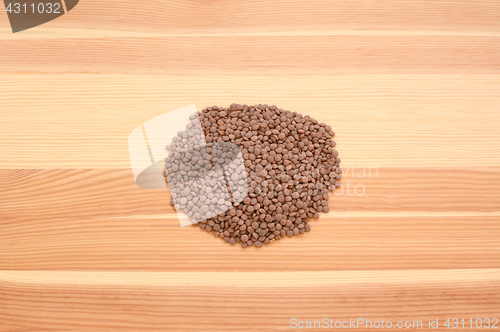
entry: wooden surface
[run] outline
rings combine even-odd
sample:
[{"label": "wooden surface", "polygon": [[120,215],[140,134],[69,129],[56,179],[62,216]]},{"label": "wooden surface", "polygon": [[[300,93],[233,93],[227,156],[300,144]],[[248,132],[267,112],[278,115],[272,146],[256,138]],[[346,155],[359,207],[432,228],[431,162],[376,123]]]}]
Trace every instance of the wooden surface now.
[{"label": "wooden surface", "polygon": [[[290,330],[290,319],[306,320],[363,318],[394,321],[422,320],[427,331],[429,318],[439,320],[442,331],[445,318],[500,318],[500,2],[496,0],[446,1],[190,1],[109,1],[83,0],[69,14],[32,30],[12,35],[5,12],[0,19],[0,331],[145,330],[174,331],[267,331]],[[129,163],[127,137],[136,126],[159,114],[186,105],[227,105],[233,102],[275,104],[333,125],[345,173],[344,192],[330,198],[330,212],[312,223],[312,232],[258,249],[233,247],[194,227],[180,228],[169,204],[169,192],[139,189],[134,183]]]}]

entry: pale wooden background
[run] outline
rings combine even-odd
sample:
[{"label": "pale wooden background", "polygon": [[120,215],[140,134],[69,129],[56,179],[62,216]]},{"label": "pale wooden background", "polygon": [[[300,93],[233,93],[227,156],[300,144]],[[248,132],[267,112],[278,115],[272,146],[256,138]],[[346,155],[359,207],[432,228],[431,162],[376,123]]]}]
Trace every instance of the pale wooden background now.
[{"label": "pale wooden background", "polygon": [[[15,35],[10,32],[6,12],[0,14],[0,331],[138,330],[185,331],[288,331],[290,318],[309,320],[326,317],[336,320],[361,317],[396,321],[456,318],[500,317],[500,2],[496,0],[443,1],[436,0],[360,1],[227,1],[112,1],[82,0],[74,10],[57,20]],[[377,166],[370,179],[350,174],[342,181],[352,189],[330,199],[330,212],[313,223],[312,232],[259,249],[232,247],[196,228],[180,228],[168,204],[169,191],[146,191],[135,186],[129,166],[127,136],[136,126],[159,114],[186,105],[227,105],[233,102],[268,103],[310,115],[333,126],[343,167]],[[351,195],[354,185],[364,185],[365,195]]]}]

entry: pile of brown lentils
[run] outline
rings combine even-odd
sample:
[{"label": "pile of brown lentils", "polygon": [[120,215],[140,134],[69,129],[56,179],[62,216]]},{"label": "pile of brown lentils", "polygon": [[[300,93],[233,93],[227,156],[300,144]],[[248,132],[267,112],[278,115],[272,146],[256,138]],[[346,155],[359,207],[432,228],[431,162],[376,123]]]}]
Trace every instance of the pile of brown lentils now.
[{"label": "pile of brown lentils", "polygon": [[257,105],[233,104],[228,108],[213,106],[204,108],[198,116],[207,144],[232,143],[240,147],[246,173],[248,195],[238,204],[222,213],[198,222],[198,226],[231,244],[241,243],[242,247],[253,246],[259,247],[286,236],[290,237],[310,231],[309,218],[319,218],[318,212],[328,212],[329,192],[339,186],[342,172],[337,152],[334,148],[336,144],[332,139],[335,135],[330,126],[319,122],[309,116],[287,111],[272,105],[261,104]]}]

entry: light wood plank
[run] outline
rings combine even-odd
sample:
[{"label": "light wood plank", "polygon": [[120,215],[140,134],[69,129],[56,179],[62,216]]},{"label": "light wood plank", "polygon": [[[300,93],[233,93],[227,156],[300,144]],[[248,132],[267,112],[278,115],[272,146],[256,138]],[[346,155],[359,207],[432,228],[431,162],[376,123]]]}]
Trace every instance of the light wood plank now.
[{"label": "light wood plank", "polygon": [[[332,270],[448,268],[475,268],[500,267],[500,252],[498,245],[500,238],[499,210],[500,170],[496,168],[472,170],[466,169],[433,169],[381,168],[369,178],[359,178],[349,172],[343,181],[343,185],[351,184],[351,191],[346,190],[340,195],[332,195],[330,202],[331,211],[312,223],[312,231],[296,239],[284,239],[262,249],[233,247],[194,226],[181,228],[169,202],[169,190],[149,191],[136,187],[129,170],[68,170],[2,171],[2,179],[7,181],[0,195],[0,203],[3,221],[0,225],[0,269],[57,270],[79,269],[92,270],[194,271],[202,269],[207,271],[258,270]],[[356,195],[353,189],[355,185],[364,185],[364,195]]]},{"label": "light wood plank", "polygon": [[500,251],[497,244],[500,239],[500,228],[497,217],[378,217],[363,218],[325,216],[314,222],[311,232],[292,239],[285,238],[261,249],[233,247],[196,227],[180,228],[176,219],[101,218],[56,220],[36,223],[8,223],[2,226],[0,255],[1,259],[0,268],[8,270],[64,270],[117,271],[129,270],[154,271],[300,271],[347,270],[428,269],[500,268]]},{"label": "light wood plank", "polygon": [[265,102],[310,115],[333,126],[340,155],[346,165],[379,166],[500,166],[499,142],[500,112],[496,111],[500,103],[500,75],[385,75],[321,76],[297,79],[278,77],[269,82],[266,78],[244,77],[203,78],[172,76],[163,77],[114,75],[110,76],[65,74],[61,75],[45,75],[42,81],[35,75],[0,75],[0,86],[4,92],[0,97],[0,110],[4,116],[0,126],[0,168],[130,168],[127,139],[133,129],[151,118],[182,106],[195,103],[199,109],[207,105],[228,105],[234,101],[252,103]]},{"label": "light wood plank", "polygon": [[5,73],[29,72],[52,74],[64,72],[76,72],[110,74],[201,75],[208,78],[222,75],[253,76],[266,76],[270,79],[275,76],[299,77],[308,75],[401,74],[500,74],[500,37],[396,36],[365,37],[353,36],[211,36],[191,37],[181,36],[177,37],[134,38],[112,38],[38,39],[25,42],[0,40],[0,70]]},{"label": "light wood plank", "polygon": [[[3,189],[0,193],[0,205],[3,217],[21,221],[36,217],[42,220],[63,219],[70,217],[80,218],[100,216],[129,217],[135,215],[172,213],[173,209],[169,205],[170,195],[168,190],[145,190],[135,185],[131,170],[0,170]],[[345,165],[341,188],[331,195],[330,207],[338,211],[411,211],[452,213],[463,212],[479,213],[486,212],[497,212],[500,205],[500,171],[498,167],[484,168],[379,168],[363,171],[360,166]]]},{"label": "light wood plank", "polygon": [[[145,273],[116,273],[112,274],[92,273],[39,272],[30,274],[15,272],[1,272],[0,277],[0,319],[13,325],[21,324],[30,327],[42,326],[54,329],[98,329],[103,331],[122,329],[197,331],[233,331],[241,329],[248,331],[290,330],[290,319],[294,317],[300,320],[320,320],[325,317],[335,320],[343,320],[360,317],[373,320],[410,321],[423,321],[423,331],[428,331],[428,318],[439,319],[442,325],[447,317],[481,318],[498,316],[499,301],[498,290],[500,283],[498,270],[439,270],[434,272],[420,271],[359,272],[279,274],[226,273],[222,275],[210,273],[194,273],[186,277],[194,283],[186,284],[185,275]],[[224,285],[229,278],[231,287]],[[311,278],[319,283],[310,283]]]},{"label": "light wood plank", "polygon": [[[305,4],[299,0],[286,0],[264,1],[257,0],[241,1],[227,0],[211,1],[184,0],[175,2],[159,0],[150,1],[146,4],[138,4],[132,1],[123,1],[118,5],[110,6],[106,3],[98,0],[86,0],[79,3],[77,7],[68,14],[43,26],[45,29],[78,28],[88,30],[109,30],[114,31],[187,34],[200,33],[210,34],[247,32],[255,34],[276,32],[313,31],[332,31],[341,30],[354,31],[379,30],[392,32],[413,30],[430,31],[454,31],[466,34],[472,31],[485,32],[498,31],[500,27],[500,6],[497,0],[448,1],[444,0],[425,1],[391,0],[380,2],[365,0],[340,1],[336,0],[319,0]],[[96,13],[105,18],[104,20],[97,19]],[[8,17],[1,15],[0,23]],[[28,34],[33,31],[27,31],[23,34]]]}]

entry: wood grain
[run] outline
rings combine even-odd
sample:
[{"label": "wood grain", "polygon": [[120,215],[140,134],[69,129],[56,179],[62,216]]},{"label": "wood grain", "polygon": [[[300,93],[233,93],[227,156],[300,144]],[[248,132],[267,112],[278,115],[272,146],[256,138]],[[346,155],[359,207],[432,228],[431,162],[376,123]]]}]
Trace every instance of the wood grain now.
[{"label": "wood grain", "polygon": [[[443,1],[413,0],[372,2],[367,0],[306,2],[295,0],[251,1],[154,0],[145,4],[129,0],[114,2],[85,0],[65,16],[34,29],[12,35],[6,13],[0,16],[0,331],[119,331],[123,330],[198,331],[265,331],[290,330],[290,319],[308,320],[360,318],[424,322],[422,331],[428,330],[428,318],[440,320],[440,331],[446,318],[500,318],[500,47],[500,2],[493,0]],[[155,116],[186,105],[227,105],[233,102],[273,104],[308,115],[333,126],[344,171],[343,190],[330,198],[330,212],[312,222],[312,232],[290,239],[286,238],[260,249],[232,247],[196,227],[181,228],[171,207],[169,189],[148,191],[135,186],[130,168],[127,137],[134,128]]]},{"label": "wood grain", "polygon": [[5,168],[130,168],[127,137],[134,128],[155,116],[176,108],[195,103],[199,109],[207,105],[227,105],[233,102],[257,103],[263,101],[276,104],[288,109],[301,111],[333,126],[339,148],[343,148],[344,165],[381,166],[481,166],[500,166],[499,141],[500,114],[496,108],[500,103],[500,83],[497,75],[351,75],[314,76],[303,78],[278,77],[271,80],[264,77],[199,77],[128,75],[95,75],[75,73],[71,74],[36,74],[0,75],[0,81],[5,84],[4,94],[0,95],[4,124],[0,133],[0,167]]},{"label": "wood grain", "polygon": [[[137,329],[168,331],[173,330],[212,331],[215,325],[218,331],[233,331],[239,329],[251,331],[270,331],[286,329],[290,324],[290,317],[302,320],[320,320],[325,317],[342,321],[363,313],[361,317],[376,320],[406,321],[422,321],[423,331],[427,331],[429,317],[443,321],[450,315],[457,313],[473,318],[497,315],[499,302],[498,297],[492,297],[500,285],[498,269],[461,271],[451,270],[399,272],[395,271],[383,272],[299,273],[202,273],[185,274],[148,272],[144,274],[125,272],[118,275],[102,273],[33,272],[34,278],[18,272],[4,272],[0,274],[0,317],[9,322],[30,328],[43,326],[49,329],[85,330],[90,329],[108,330]],[[229,280],[230,289],[221,284],[220,279]],[[274,278],[279,279],[272,282],[266,281]]]}]

